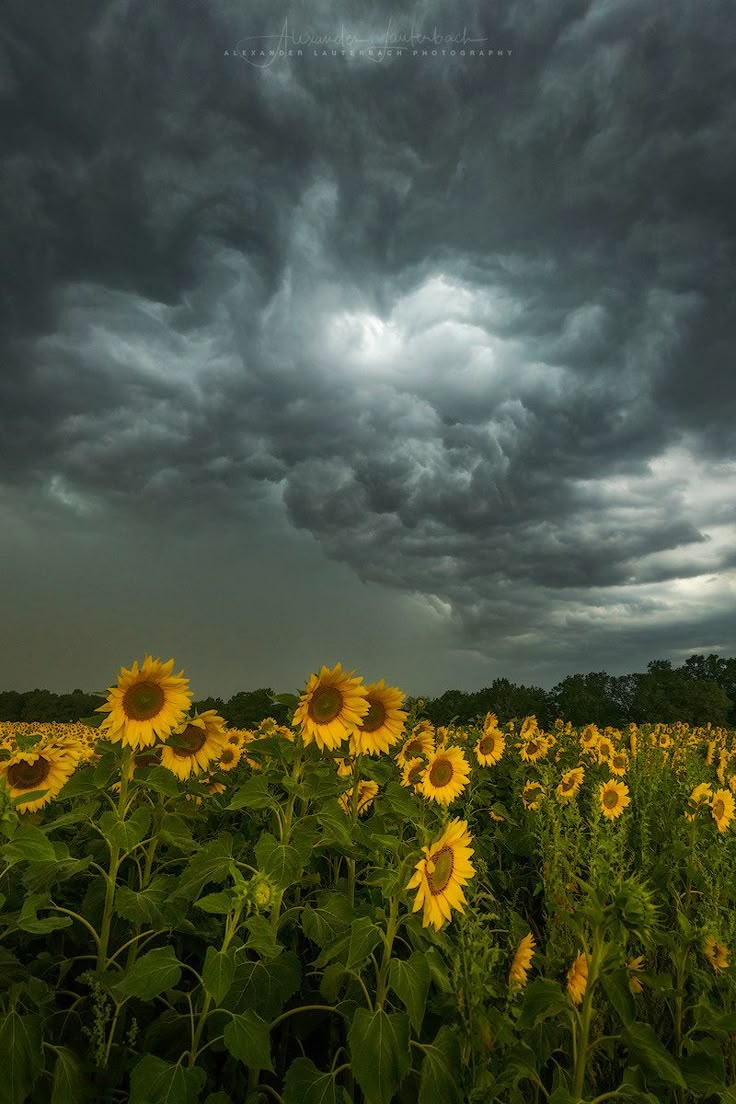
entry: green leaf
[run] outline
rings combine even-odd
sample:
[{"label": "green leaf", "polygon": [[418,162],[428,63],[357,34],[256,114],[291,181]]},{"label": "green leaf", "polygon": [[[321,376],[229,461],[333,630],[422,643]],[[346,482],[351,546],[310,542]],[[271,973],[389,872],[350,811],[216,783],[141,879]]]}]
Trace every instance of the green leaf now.
[{"label": "green leaf", "polygon": [[158,765],[154,765],[140,770],[136,770],[135,775],[136,780],[149,789],[167,796],[175,796],[181,792],[181,784],[174,774],[165,767]]},{"label": "green leaf", "polygon": [[230,864],[232,857],[232,836],[228,833],[221,833],[218,837],[207,844],[193,857],[178,879],[177,894],[192,900],[200,894],[205,885],[215,882],[221,884],[228,882]]},{"label": "green leaf", "polygon": [[29,894],[25,899],[16,924],[19,929],[34,934],[44,934],[71,926],[73,918],[55,913],[51,917],[39,918],[37,914],[38,910],[48,906],[49,899],[47,895],[42,893]]},{"label": "green leaf", "polygon": [[95,772],[93,767],[86,767],[77,770],[74,774],[64,785],[58,795],[58,800],[63,800],[80,797],[90,797],[98,794],[103,787],[95,782]]},{"label": "green leaf", "polygon": [[247,948],[254,950],[263,958],[274,958],[281,954],[283,949],[282,945],[277,942],[275,933],[270,923],[263,916],[255,915],[247,920],[245,926],[250,936],[246,944]]},{"label": "green leaf", "polygon": [[266,780],[259,776],[254,776],[236,791],[226,809],[231,812],[246,808],[257,810],[271,807],[277,802],[268,787]]},{"label": "green leaf", "polygon": [[121,819],[117,811],[108,810],[102,814],[99,820],[99,825],[108,842],[124,851],[128,851],[144,839],[150,827],[151,821],[151,814],[145,807],[139,806],[128,819]]},{"label": "green leaf", "polygon": [[279,889],[285,889],[297,880],[302,868],[302,862],[298,852],[294,847],[280,844],[270,833],[263,833],[255,847],[255,853],[260,870],[270,876]]},{"label": "green leaf", "polygon": [[192,851],[197,847],[190,830],[183,817],[172,813],[167,813],[162,818],[158,833],[161,841],[169,846],[181,851]]},{"label": "green leaf", "polygon": [[298,1058],[293,1061],[286,1074],[284,1082],[283,1100],[284,1104],[339,1104],[341,1099],[335,1078],[331,1072],[321,1072],[309,1058]]},{"label": "green leaf", "polygon": [[316,906],[308,905],[302,910],[302,925],[305,936],[322,948],[331,944],[340,936],[345,933],[352,919],[352,910],[345,895],[334,892],[329,892],[321,896]]},{"label": "green leaf", "polygon": [[78,1104],[84,1097],[84,1081],[80,1064],[76,1054],[68,1048],[59,1046],[56,1050],[56,1060],[54,1066],[51,1104]]},{"label": "green leaf", "polygon": [[205,1099],[204,1104],[233,1104],[232,1099],[226,1092],[216,1092],[208,1095]]},{"label": "green leaf", "polygon": [[630,989],[629,978],[629,970],[622,968],[602,974],[601,981],[604,991],[610,1003],[625,1026],[629,1025],[636,1019],[636,1008],[633,996]]},{"label": "green leaf", "polygon": [[249,1010],[240,1014],[235,1014],[224,1030],[224,1041],[227,1048],[232,1055],[250,1068],[263,1069],[274,1072],[271,1058],[269,1026],[255,1011]]},{"label": "green leaf", "polygon": [[409,1047],[410,1027],[408,1018],[404,1013],[388,1014],[381,1010],[371,1012],[358,1007],[353,1018],[348,1037],[354,1075],[366,1098],[366,1104],[389,1104],[410,1067],[410,1052]]},{"label": "green leaf", "polygon": [[2,1076],[0,1076],[0,1104],[24,1104],[42,1068],[41,1031],[40,1017],[36,1015],[21,1015],[12,1010],[0,1023],[0,1055],[2,1055]]},{"label": "green leaf", "polygon": [[407,789],[395,781],[391,781],[387,786],[382,795],[384,803],[403,820],[415,818],[417,813],[417,804],[415,799]]},{"label": "green leaf", "polygon": [[3,857],[8,864],[12,865],[20,861],[37,862],[56,862],[56,855],[53,845],[46,835],[40,828],[30,825],[19,825],[14,834],[12,839],[0,849]]},{"label": "green leaf", "polygon": [[232,911],[233,905],[233,898],[232,894],[229,890],[225,890],[203,896],[194,902],[195,907],[199,908],[207,913],[225,915]]},{"label": "green leaf", "polygon": [[569,1002],[559,983],[551,979],[539,978],[527,986],[521,1004],[520,1012],[517,1024],[520,1029],[529,1029],[546,1019],[569,1011]]},{"label": "green leaf", "polygon": [[331,846],[340,847],[352,852],[354,845],[351,827],[351,822],[336,800],[327,803],[316,815],[316,820],[323,830],[318,846]]},{"label": "green leaf", "polygon": [[174,891],[177,885],[177,879],[172,876],[157,874],[144,889],[137,891],[125,885],[117,885],[114,906],[116,914],[132,923],[157,925],[164,924],[167,916],[171,915],[171,907],[174,900]]},{"label": "green leaf", "polygon": [[436,1104],[440,1101],[444,1104],[463,1104],[460,1050],[458,1043],[450,1027],[445,1025],[441,1027],[432,1044],[423,1046],[424,1056],[421,1068],[418,1104]]},{"label": "green leaf", "polygon": [[625,1028],[623,1038],[632,1056],[661,1081],[685,1089],[686,1083],[675,1059],[660,1041],[649,1024],[635,1021]]},{"label": "green leaf", "polygon": [[131,1071],[129,1104],[197,1104],[206,1080],[206,1072],[200,1067],[188,1068],[178,1063],[173,1064],[148,1054],[139,1061]]},{"label": "green leaf", "polygon": [[269,1021],[279,1015],[285,1004],[299,989],[302,973],[300,959],[291,951],[280,954],[278,958],[267,960],[251,960],[237,964],[232,986],[223,1002],[223,1007],[235,1012],[242,1012],[248,1009],[257,1009]]},{"label": "green leaf", "polygon": [[425,956],[422,952],[416,951],[406,960],[392,958],[389,971],[389,985],[404,1004],[417,1036],[420,1036],[425,1010],[427,997],[431,981],[430,968]]},{"label": "green leaf", "polygon": [[14,741],[17,748],[21,753],[30,752],[43,737],[41,733],[30,733],[26,734],[19,732],[14,732]]},{"label": "green leaf", "polygon": [[722,1055],[699,1051],[680,1059],[680,1066],[689,1090],[696,1095],[706,1096],[724,1091],[726,1076]]},{"label": "green leaf", "polygon": [[48,793],[48,789],[40,789],[42,790],[26,791],[12,798],[10,803],[14,808],[22,804],[29,804],[42,798]]},{"label": "green leaf", "polygon": [[207,949],[202,973],[202,977],[207,991],[212,997],[216,1004],[220,1004],[228,992],[234,979],[235,965],[234,954],[232,950],[218,951],[210,945]]},{"label": "green leaf", "polygon": [[350,969],[362,964],[381,941],[383,937],[381,930],[367,917],[360,917],[352,922],[346,966]]},{"label": "green leaf", "polygon": [[143,1000],[151,1000],[167,989],[174,988],[179,982],[181,975],[181,967],[171,946],[151,950],[140,957],[125,974],[120,981],[116,982],[114,988],[119,995],[137,997]]}]

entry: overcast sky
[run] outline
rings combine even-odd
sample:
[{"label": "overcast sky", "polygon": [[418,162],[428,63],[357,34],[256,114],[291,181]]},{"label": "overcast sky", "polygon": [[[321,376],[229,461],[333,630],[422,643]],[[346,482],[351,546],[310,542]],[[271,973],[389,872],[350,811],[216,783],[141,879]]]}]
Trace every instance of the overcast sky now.
[{"label": "overcast sky", "polygon": [[736,655],[736,309],[735,296],[736,84],[732,0],[505,0],[404,4],[181,0],[4,0],[0,46],[2,284],[0,288],[0,688],[94,689],[113,683],[118,668],[149,651],[184,667],[197,697],[256,687],[295,688],[322,664],[338,662],[415,694],[484,687],[498,676],[549,687],[574,670],[640,671],[653,657],[680,661],[693,651]]}]

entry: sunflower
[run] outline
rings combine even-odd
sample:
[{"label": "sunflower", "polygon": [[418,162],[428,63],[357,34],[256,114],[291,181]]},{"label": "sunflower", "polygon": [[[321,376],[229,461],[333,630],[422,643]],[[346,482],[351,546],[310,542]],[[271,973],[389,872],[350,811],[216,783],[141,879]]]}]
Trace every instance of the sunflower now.
[{"label": "sunflower", "polygon": [[718,942],[714,937],[710,936],[705,939],[703,946],[703,952],[712,967],[716,971],[721,971],[729,967],[730,950],[724,945]]},{"label": "sunflower", "polygon": [[446,806],[460,794],[468,783],[470,768],[462,750],[455,746],[449,746],[436,752],[430,757],[422,777],[421,790],[424,796]]},{"label": "sunflower", "polygon": [[539,782],[529,781],[523,787],[521,797],[522,803],[525,809],[532,811],[536,810],[541,806],[545,793],[543,786]]},{"label": "sunflower", "polygon": [[446,920],[450,920],[452,908],[463,913],[466,900],[462,888],[476,874],[470,859],[473,851],[466,821],[454,818],[437,841],[423,849],[425,856],[417,863],[415,872],[405,889],[418,889],[413,909],[414,913],[424,906],[422,927],[431,925],[438,931]]},{"label": "sunflower", "polygon": [[244,746],[245,740],[244,732],[242,730],[230,729],[227,732],[226,739],[227,743],[235,748],[240,749]]},{"label": "sunflower", "polygon": [[625,807],[631,804],[627,784],[610,779],[601,785],[599,792],[600,805],[603,816],[609,819],[615,819],[621,815]]},{"label": "sunflower", "polygon": [[352,677],[352,672],[344,672],[339,662],[332,670],[323,665],[318,675],[311,674],[294,714],[293,722],[295,726],[300,725],[305,746],[315,741],[320,749],[332,750],[352,735],[369,710],[369,703],[362,677]]},{"label": "sunflower", "polygon": [[347,777],[353,774],[354,759],[350,757],[338,757],[334,760],[336,767],[337,773],[339,777]]},{"label": "sunflower", "polygon": [[0,763],[0,775],[6,778],[10,799],[22,798],[24,794],[38,793],[42,795],[30,801],[21,801],[15,807],[18,813],[33,812],[43,807],[56,797],[77,766],[77,760],[72,756],[62,753],[50,746],[46,746],[38,751],[23,752],[17,751],[8,759]]},{"label": "sunflower", "polygon": [[620,776],[624,776],[628,766],[628,755],[625,749],[615,751],[610,757],[608,763],[610,771],[615,775]]},{"label": "sunflower", "polygon": [[396,755],[396,761],[402,769],[408,760],[420,756],[427,758],[435,752],[434,733],[434,727],[423,721],[412,729],[412,734]]},{"label": "sunflower", "polygon": [[542,758],[546,753],[547,749],[547,745],[546,741],[542,736],[536,735],[524,741],[519,752],[521,759],[525,762],[535,762]]},{"label": "sunflower", "polygon": [[567,771],[563,775],[559,784],[556,789],[556,793],[562,802],[567,802],[572,800],[578,792],[584,780],[584,769],[581,765]]},{"label": "sunflower", "polygon": [[505,749],[505,737],[499,729],[486,729],[474,749],[478,763],[483,766],[489,766],[497,764],[503,756]]},{"label": "sunflower", "polygon": [[192,774],[197,774],[204,770],[214,761],[220,761],[227,742],[224,719],[217,714],[216,710],[208,710],[184,720],[173,733],[174,742],[165,745],[162,752],[162,764],[181,780],[185,780]]},{"label": "sunflower", "polygon": [[537,720],[535,715],[530,715],[525,718],[521,726],[520,733],[520,739],[525,742],[538,734],[538,727]]},{"label": "sunflower", "polygon": [[630,991],[635,995],[639,994],[643,991],[643,987],[638,975],[644,968],[644,956],[637,956],[629,959],[626,963],[626,968],[629,972],[629,983]]},{"label": "sunflower", "polygon": [[[356,806],[358,815],[363,815],[371,805],[379,789],[378,784],[374,781],[364,780],[360,780],[358,784],[357,795],[357,804]],[[338,800],[345,813],[350,815],[352,811],[353,793],[352,787],[340,796]]]},{"label": "sunflower", "polygon": [[225,792],[226,788],[224,784],[210,780],[207,783],[207,790],[209,794],[215,796]]},{"label": "sunflower", "polygon": [[716,823],[719,832],[725,833],[733,819],[735,807],[734,798],[730,790],[724,789],[719,789],[714,792],[710,805],[711,809],[711,814]]},{"label": "sunflower", "polygon": [[379,682],[368,684],[365,688],[368,704],[368,710],[351,737],[351,749],[357,754],[366,753],[372,755],[386,752],[400,739],[408,712],[401,709],[404,699],[403,693],[395,687],[387,687],[383,678]]},{"label": "sunflower", "polygon": [[101,732],[113,741],[119,741],[135,749],[153,745],[160,738],[165,738],[184,718],[191,705],[192,695],[188,688],[189,680],[183,677],[183,671],[176,676],[172,674],[174,663],[173,658],[165,663],[146,655],[140,668],[136,659],[130,669],[121,668],[116,686],[109,689],[106,702],[95,711],[109,713],[99,726]]},{"label": "sunflower", "polygon": [[713,795],[713,791],[710,783],[701,783],[693,789],[689,797],[689,801],[692,811],[686,811],[684,815],[687,820],[692,821],[694,818],[698,809],[710,805]]},{"label": "sunflower", "polygon": [[418,757],[407,761],[402,768],[401,785],[408,788],[418,789],[421,784],[422,778],[425,768],[425,763],[422,758]]},{"label": "sunflower", "polygon": [[580,952],[575,959],[568,970],[567,979],[567,991],[574,1004],[577,1005],[581,1003],[586,989],[588,977],[588,966],[586,957],[584,952]]},{"label": "sunflower", "polygon": [[607,736],[603,736],[598,739],[597,748],[598,761],[601,763],[607,762],[611,758],[615,751],[612,741]]},{"label": "sunflower", "polygon": [[236,768],[240,761],[242,752],[240,747],[236,747],[228,742],[226,742],[221,752],[218,764],[218,769],[222,771],[228,772]]},{"label": "sunflower", "polygon": [[521,939],[516,950],[509,974],[509,985],[511,989],[516,989],[526,984],[528,974],[535,951],[535,940],[530,932]]},{"label": "sunflower", "polygon": [[582,729],[579,741],[582,748],[587,751],[594,750],[597,746],[600,734],[597,728],[594,724],[589,724]]}]

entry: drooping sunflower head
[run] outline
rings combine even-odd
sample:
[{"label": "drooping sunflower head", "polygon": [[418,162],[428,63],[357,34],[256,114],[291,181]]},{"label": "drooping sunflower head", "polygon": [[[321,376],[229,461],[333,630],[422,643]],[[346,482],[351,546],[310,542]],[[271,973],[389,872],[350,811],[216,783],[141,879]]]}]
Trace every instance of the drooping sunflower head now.
[{"label": "drooping sunflower head", "polygon": [[640,994],[643,990],[643,986],[638,976],[644,970],[644,955],[629,958],[626,963],[626,968],[629,972],[629,987],[631,992],[635,995]]},{"label": "drooping sunflower head", "polygon": [[404,694],[395,687],[387,687],[382,679],[378,682],[369,684],[365,687],[368,704],[368,710],[351,737],[356,754],[366,753],[372,755],[388,752],[389,748],[400,740],[408,713],[401,708],[404,701]]},{"label": "drooping sunflower head", "polygon": [[425,857],[418,861],[414,874],[405,888],[418,890],[412,911],[423,909],[423,928],[432,925],[437,931],[451,918],[452,908],[463,913],[466,900],[462,888],[476,874],[469,857],[473,854],[467,822],[456,818],[450,822],[443,834],[432,845],[423,848]]},{"label": "drooping sunflower head", "polygon": [[733,820],[735,807],[734,798],[730,790],[723,788],[714,791],[710,804],[711,814],[716,823],[719,833],[725,833]]},{"label": "drooping sunflower head", "polygon": [[700,810],[709,807],[713,794],[713,790],[710,784],[705,782],[696,786],[692,791],[688,800],[689,812],[687,809],[684,815],[687,820],[692,821]]},{"label": "drooping sunflower head", "polygon": [[584,779],[584,769],[581,765],[569,770],[563,774],[560,782],[557,787],[556,792],[561,802],[565,803],[571,801],[579,791]]},{"label": "drooping sunflower head", "polygon": [[524,718],[521,726],[519,735],[522,742],[532,739],[538,732],[538,723],[535,715],[531,715]]},{"label": "drooping sunflower head", "polygon": [[600,738],[600,734],[597,728],[594,724],[589,724],[583,728],[580,737],[580,743],[583,749],[588,750],[596,747]]},{"label": "drooping sunflower head", "polygon": [[443,805],[448,805],[463,791],[469,780],[470,767],[461,748],[454,746],[447,746],[430,756],[422,778],[421,791],[425,797]]},{"label": "drooping sunflower head", "polygon": [[518,989],[526,984],[527,979],[536,945],[533,936],[529,933],[521,939],[517,947],[511,966],[509,974],[509,985],[512,990]]},{"label": "drooping sunflower head", "polygon": [[587,985],[588,975],[588,966],[586,956],[584,952],[579,952],[568,970],[567,979],[567,991],[571,999],[575,1005],[579,1005],[583,999]]},{"label": "drooping sunflower head", "polygon": [[626,784],[610,779],[601,785],[599,792],[599,799],[601,811],[604,817],[611,820],[619,817],[630,803],[629,791]]},{"label": "drooping sunflower head", "polygon": [[425,767],[425,760],[420,757],[416,757],[407,761],[402,768],[401,785],[408,788],[413,788],[416,792],[420,788]]},{"label": "drooping sunflower head", "polygon": [[215,710],[208,710],[183,721],[174,731],[162,751],[162,765],[171,771],[181,780],[186,780],[190,775],[200,773],[205,770],[214,762],[219,762],[226,747],[234,749],[227,742],[227,734],[224,721]]},{"label": "drooping sunflower head", "polygon": [[[356,807],[358,815],[364,815],[372,804],[379,788],[377,782],[370,780],[360,780],[355,795]],[[344,812],[349,815],[352,813],[354,790],[351,788],[339,796],[339,802]]]},{"label": "drooping sunflower head", "polygon": [[405,767],[406,762],[416,757],[428,758],[435,752],[434,733],[434,726],[426,727],[421,724],[414,727],[410,737],[403,745],[396,756],[396,761],[401,768]]},{"label": "drooping sunflower head", "polygon": [[708,936],[703,943],[703,952],[713,969],[718,972],[723,971],[729,967],[730,951],[727,947],[712,936]]},{"label": "drooping sunflower head", "polygon": [[535,811],[541,807],[545,794],[544,787],[538,782],[530,780],[525,783],[521,795],[522,804],[526,810]]},{"label": "drooping sunflower head", "polygon": [[0,775],[5,777],[10,798],[17,799],[35,794],[40,795],[27,801],[19,801],[15,808],[18,813],[33,812],[45,806],[55,798],[76,768],[77,760],[47,746],[41,749],[28,752],[16,752],[0,763]]},{"label": "drooping sunflower head", "polygon": [[348,739],[368,713],[369,707],[366,688],[362,679],[342,670],[341,664],[337,663],[332,670],[323,665],[318,674],[311,674],[294,714],[293,723],[301,728],[304,745],[315,742],[321,750],[332,750]]},{"label": "drooping sunflower head", "polygon": [[152,745],[169,735],[183,719],[191,705],[192,695],[188,688],[189,680],[183,677],[183,672],[173,675],[174,659],[165,663],[146,655],[140,667],[136,659],[130,669],[121,668],[116,686],[109,689],[107,701],[96,710],[107,714],[100,726],[100,731],[110,739],[135,749]]},{"label": "drooping sunflower head", "polygon": [[475,753],[478,763],[483,766],[489,766],[497,764],[504,754],[506,743],[503,733],[498,729],[486,729],[474,748]]}]

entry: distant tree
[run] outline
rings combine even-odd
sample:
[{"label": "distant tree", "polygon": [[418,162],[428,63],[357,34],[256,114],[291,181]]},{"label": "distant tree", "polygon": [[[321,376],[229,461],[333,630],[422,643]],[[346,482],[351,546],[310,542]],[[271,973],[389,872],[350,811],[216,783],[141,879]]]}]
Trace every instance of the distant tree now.
[{"label": "distant tree", "polygon": [[656,660],[649,663],[646,673],[636,676],[636,688],[632,705],[633,719],[639,723],[653,722],[670,723],[678,720],[692,724],[702,724],[709,721],[719,725],[726,723],[733,706],[733,701],[716,681],[693,677],[692,670],[674,669],[669,660]]},{"label": "distant tree", "polygon": [[601,727],[622,725],[627,719],[615,695],[614,680],[604,671],[569,675],[553,688],[552,693],[559,716],[577,726],[593,723]]},{"label": "distant tree", "polygon": [[193,703],[193,708],[199,713],[213,709],[222,716],[224,716],[225,704],[224,700],[219,697],[210,697],[198,700]]},{"label": "distant tree", "polygon": [[0,692],[0,721],[20,721],[24,702],[22,694],[17,691],[11,690]]},{"label": "distant tree", "polygon": [[263,719],[270,716],[281,722],[286,721],[287,711],[284,706],[272,702],[273,691],[269,688],[262,688],[254,691],[241,691],[232,696],[224,706],[222,714],[231,727],[240,728],[248,728],[253,726]]}]

